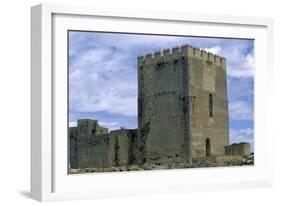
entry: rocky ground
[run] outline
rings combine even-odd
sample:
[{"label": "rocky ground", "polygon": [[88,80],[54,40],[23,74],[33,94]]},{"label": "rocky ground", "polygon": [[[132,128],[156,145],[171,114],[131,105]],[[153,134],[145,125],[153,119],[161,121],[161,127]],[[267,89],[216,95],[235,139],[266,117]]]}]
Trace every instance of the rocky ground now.
[{"label": "rocky ground", "polygon": [[117,167],[105,168],[91,168],[75,169],[71,169],[69,170],[69,174],[79,174],[86,173],[107,172],[112,172],[131,171],[135,171],[152,170],[173,169],[194,168],[215,167],[237,166],[255,165],[254,164],[254,154],[252,153],[251,155],[246,158],[244,158],[241,160],[236,160],[220,162],[216,162],[210,159],[209,160],[205,159],[200,160],[196,160],[191,163],[172,163],[163,165],[155,164],[133,165]]}]

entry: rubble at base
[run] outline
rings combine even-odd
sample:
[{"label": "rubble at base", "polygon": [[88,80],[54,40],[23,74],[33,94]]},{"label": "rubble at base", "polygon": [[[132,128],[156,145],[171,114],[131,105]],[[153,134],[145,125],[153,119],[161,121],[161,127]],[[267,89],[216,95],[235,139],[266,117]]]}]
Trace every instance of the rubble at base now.
[{"label": "rubble at base", "polygon": [[254,155],[253,153],[247,157],[245,157],[240,160],[233,160],[218,162],[214,161],[211,159],[207,159],[195,160],[191,163],[186,162],[184,163],[173,163],[160,165],[158,164],[153,164],[133,165],[116,167],[104,168],[93,168],[73,169],[69,169],[69,174],[76,174],[91,173],[108,172],[112,172],[133,171],[138,171],[153,170],[174,169],[195,168],[217,167],[241,166],[255,165],[254,164]]}]

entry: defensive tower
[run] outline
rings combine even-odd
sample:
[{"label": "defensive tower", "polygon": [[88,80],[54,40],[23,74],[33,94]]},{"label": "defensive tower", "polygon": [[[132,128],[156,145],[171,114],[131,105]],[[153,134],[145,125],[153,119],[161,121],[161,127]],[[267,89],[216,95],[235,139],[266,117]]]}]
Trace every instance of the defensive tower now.
[{"label": "defensive tower", "polygon": [[226,59],[199,49],[186,45],[181,47],[166,50],[144,56],[138,57],[138,136],[139,158],[139,163],[158,163],[181,162],[189,161],[193,158],[225,154],[225,146],[229,144],[228,113],[226,70]]}]

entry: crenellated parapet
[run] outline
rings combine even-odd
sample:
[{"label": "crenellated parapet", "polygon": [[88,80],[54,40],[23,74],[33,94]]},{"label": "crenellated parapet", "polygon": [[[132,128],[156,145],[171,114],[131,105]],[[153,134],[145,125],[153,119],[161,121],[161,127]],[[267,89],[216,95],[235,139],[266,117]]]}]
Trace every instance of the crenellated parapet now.
[{"label": "crenellated parapet", "polygon": [[170,49],[166,49],[152,53],[147,54],[143,56],[139,56],[138,59],[139,64],[147,64],[156,63],[158,59],[159,60],[174,58],[177,58],[181,56],[185,56],[188,55],[188,57],[200,59],[205,61],[210,64],[215,63],[213,64],[220,65],[225,64],[225,58],[212,53],[202,49],[191,47],[193,46],[188,45],[184,45],[180,47],[175,47]]},{"label": "crenellated parapet", "polygon": [[169,57],[177,55],[185,55],[187,50],[188,45],[186,45],[179,47],[175,47],[171,49],[165,49],[161,51],[156,52],[147,54],[143,56],[139,56],[138,58],[139,62],[143,62],[144,63],[150,60],[155,60],[157,59]]}]

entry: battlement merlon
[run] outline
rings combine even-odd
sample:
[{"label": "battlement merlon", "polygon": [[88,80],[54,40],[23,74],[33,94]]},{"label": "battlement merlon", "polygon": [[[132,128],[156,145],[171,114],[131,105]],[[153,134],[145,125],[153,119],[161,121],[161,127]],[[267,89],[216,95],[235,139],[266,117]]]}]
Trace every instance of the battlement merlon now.
[{"label": "battlement merlon", "polygon": [[162,51],[151,53],[141,56],[138,57],[138,65],[140,65],[153,62],[162,58],[168,57],[175,56],[175,57],[180,55],[182,56],[189,55],[187,56],[198,58],[207,61],[215,63],[217,65],[225,65],[226,60],[225,58],[199,48],[195,48],[190,46],[191,45],[184,45],[180,47],[175,47],[171,49],[165,49]]}]

